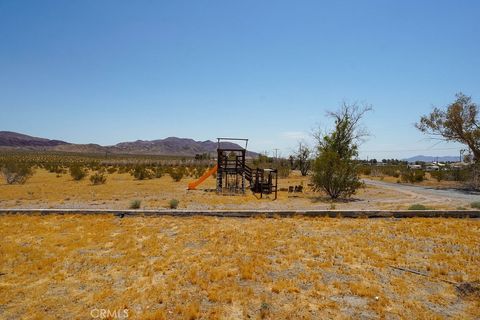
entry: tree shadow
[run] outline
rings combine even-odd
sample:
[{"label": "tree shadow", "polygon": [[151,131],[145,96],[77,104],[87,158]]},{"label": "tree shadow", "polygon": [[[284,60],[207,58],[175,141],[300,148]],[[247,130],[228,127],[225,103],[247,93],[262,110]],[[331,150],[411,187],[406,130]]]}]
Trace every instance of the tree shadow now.
[{"label": "tree shadow", "polygon": [[362,199],[358,198],[341,198],[333,199],[328,196],[324,195],[320,195],[322,196],[314,196],[310,197],[311,202],[314,203],[329,203],[333,204],[338,203],[350,203],[363,201]]}]

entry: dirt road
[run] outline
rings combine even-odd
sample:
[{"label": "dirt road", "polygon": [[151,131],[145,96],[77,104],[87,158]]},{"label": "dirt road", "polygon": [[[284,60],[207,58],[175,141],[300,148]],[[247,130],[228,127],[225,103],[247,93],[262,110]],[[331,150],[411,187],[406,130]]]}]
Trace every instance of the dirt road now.
[{"label": "dirt road", "polygon": [[410,185],[406,184],[399,184],[367,179],[362,179],[366,184],[377,187],[390,189],[401,193],[405,193],[411,195],[413,194],[419,197],[431,199],[433,198],[435,199],[469,201],[469,202],[480,201],[480,192],[471,192],[454,189],[438,189],[427,187]]}]

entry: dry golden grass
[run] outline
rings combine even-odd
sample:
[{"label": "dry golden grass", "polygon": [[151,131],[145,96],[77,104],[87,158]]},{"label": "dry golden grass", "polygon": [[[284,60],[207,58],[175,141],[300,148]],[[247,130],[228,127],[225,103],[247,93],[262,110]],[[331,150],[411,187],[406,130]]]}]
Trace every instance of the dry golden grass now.
[{"label": "dry golden grass", "polygon": [[455,209],[460,206],[469,207],[468,201],[451,201],[442,197],[431,198],[410,192],[397,192],[384,188],[369,187],[359,190],[351,202],[338,202],[333,205],[322,194],[311,191],[308,186],[309,178],[300,176],[297,172],[293,172],[287,179],[279,179],[279,188],[288,189],[288,186],[303,185],[306,192],[291,194],[285,191],[279,192],[277,201],[272,201],[272,195],[261,200],[249,192],[243,196],[236,196],[218,195],[214,192],[206,191],[215,189],[215,181],[213,177],[206,180],[196,191],[186,191],[187,184],[194,178],[187,178],[175,183],[170,176],[164,176],[159,179],[136,181],[128,174],[108,174],[106,184],[93,186],[88,179],[81,181],[75,181],[67,174],[59,177],[55,174],[39,169],[32,178],[23,185],[8,185],[1,180],[0,185],[0,208],[94,208],[127,209],[132,201],[136,199],[141,200],[141,209],[168,209],[170,200],[175,199],[179,200],[179,209],[299,209],[405,209],[415,203],[421,203],[431,208],[442,209]]},{"label": "dry golden grass", "polygon": [[[454,286],[439,280],[470,281],[480,280],[480,221],[464,219],[374,219],[287,218],[283,219],[249,218],[244,219],[195,217],[184,218],[166,217],[132,217],[120,218],[104,215],[54,215],[46,216],[4,215],[0,218],[0,319],[34,318],[45,319],[89,319],[93,310],[127,310],[130,319],[232,319],[256,318],[279,319],[359,318],[422,319],[445,318],[469,319],[480,317],[480,301],[459,296]],[[432,277],[425,277],[392,269],[390,265],[401,266],[427,273]]]}]

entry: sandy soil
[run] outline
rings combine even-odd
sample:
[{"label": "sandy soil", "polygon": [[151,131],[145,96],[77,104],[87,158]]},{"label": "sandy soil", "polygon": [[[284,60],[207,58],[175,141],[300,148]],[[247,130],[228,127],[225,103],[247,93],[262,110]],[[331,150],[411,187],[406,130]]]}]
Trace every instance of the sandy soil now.
[{"label": "sandy soil", "polygon": [[82,181],[73,181],[69,175],[58,176],[43,170],[37,170],[33,177],[23,185],[8,185],[2,181],[0,185],[0,208],[95,208],[128,209],[133,199],[141,200],[143,209],[163,209],[168,208],[171,198],[179,200],[179,208],[189,209],[322,209],[405,209],[416,203],[421,203],[431,208],[444,209],[470,208],[470,200],[441,196],[437,197],[412,191],[397,190],[380,186],[368,186],[360,191],[349,201],[331,202],[323,194],[311,191],[307,177],[302,177],[295,171],[288,179],[279,179],[279,188],[286,191],[289,186],[304,185],[304,193],[290,193],[280,190],[277,201],[272,201],[272,196],[260,199],[249,192],[245,195],[238,196],[218,195],[212,191],[215,187],[215,178],[208,178],[196,191],[186,191],[187,183],[195,179],[186,178],[179,182],[174,182],[169,175],[158,179],[136,181],[128,174],[109,174],[105,185],[94,186],[86,179]]}]

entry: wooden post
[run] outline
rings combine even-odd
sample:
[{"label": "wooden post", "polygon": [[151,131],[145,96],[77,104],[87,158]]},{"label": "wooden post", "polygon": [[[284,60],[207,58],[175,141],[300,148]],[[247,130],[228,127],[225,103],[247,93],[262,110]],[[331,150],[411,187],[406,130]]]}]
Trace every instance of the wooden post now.
[{"label": "wooden post", "polygon": [[276,171],[275,174],[275,198],[274,200],[278,199],[277,198],[278,182],[278,171]]}]

